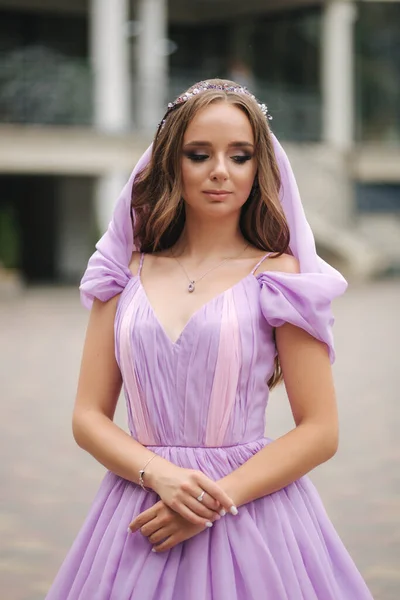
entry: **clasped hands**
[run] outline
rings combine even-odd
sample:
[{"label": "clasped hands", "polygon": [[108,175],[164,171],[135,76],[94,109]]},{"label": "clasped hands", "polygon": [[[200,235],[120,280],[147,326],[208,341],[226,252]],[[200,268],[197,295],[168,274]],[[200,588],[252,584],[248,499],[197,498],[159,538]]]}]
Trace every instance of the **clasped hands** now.
[{"label": "clasped hands", "polygon": [[146,537],[153,546],[152,551],[157,552],[168,550],[180,543],[196,535],[208,527],[212,527],[214,522],[222,517],[228,512],[234,515],[238,513],[233,501],[219,485],[200,471],[178,467],[171,464],[166,467],[165,462],[160,471],[153,471],[149,476],[150,486],[158,495],[161,499],[155,505],[139,514],[128,527],[128,531],[132,533],[139,530]]}]

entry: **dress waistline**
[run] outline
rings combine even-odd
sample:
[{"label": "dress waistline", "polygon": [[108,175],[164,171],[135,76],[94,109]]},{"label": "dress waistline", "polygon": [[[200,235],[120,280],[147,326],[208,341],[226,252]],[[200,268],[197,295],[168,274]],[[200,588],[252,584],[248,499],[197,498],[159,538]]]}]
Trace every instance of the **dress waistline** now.
[{"label": "dress waistline", "polygon": [[162,450],[163,448],[170,449],[180,449],[203,450],[205,451],[210,450],[228,450],[234,448],[240,449],[244,447],[246,448],[250,448],[254,446],[263,445],[270,442],[269,438],[264,437],[260,437],[255,440],[226,445],[212,446],[208,445],[204,446],[174,444],[160,445],[153,445],[143,444],[149,449],[154,450],[158,449]]}]

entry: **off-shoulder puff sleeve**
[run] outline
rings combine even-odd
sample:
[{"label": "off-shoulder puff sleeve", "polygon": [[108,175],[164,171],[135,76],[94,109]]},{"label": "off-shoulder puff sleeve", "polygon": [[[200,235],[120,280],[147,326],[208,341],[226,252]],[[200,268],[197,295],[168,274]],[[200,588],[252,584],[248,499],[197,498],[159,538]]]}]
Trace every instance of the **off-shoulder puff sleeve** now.
[{"label": "off-shoulder puff sleeve", "polygon": [[140,158],[132,172],[119,197],[114,210],[111,221],[107,230],[96,245],[96,250],[89,260],[88,264],[80,285],[81,302],[85,307],[90,309],[95,297],[104,302],[123,291],[132,276],[129,269],[129,264],[134,250],[140,250],[135,245],[133,238],[133,227],[135,220],[135,215],[131,205],[132,187],[136,176],[150,162],[152,151],[152,145],[150,145]]},{"label": "off-shoulder puff sleeve", "polygon": [[84,307],[90,309],[95,297],[104,302],[110,299],[114,296],[122,292],[129,280],[129,269],[111,257],[104,254],[98,249],[90,259],[86,270],[80,285],[80,291],[81,301]]},{"label": "off-shoulder puff sleeve", "polygon": [[132,225],[129,214],[129,209],[126,208],[127,201],[123,198],[117,205],[108,229],[96,245],[96,250],[89,260],[87,267],[80,284],[80,291],[81,301],[84,307],[90,309],[95,297],[104,302],[123,291],[131,276],[129,269],[129,264],[132,253]]},{"label": "off-shoulder puff sleeve", "polygon": [[278,327],[287,322],[301,328],[317,339],[323,342],[328,346],[330,361],[334,363],[335,355],[332,331],[334,319],[331,309],[331,303],[334,298],[344,293],[348,282],[337,272],[333,273],[286,273],[270,271],[257,275],[261,287],[260,300],[262,313],[267,322],[273,327]]}]

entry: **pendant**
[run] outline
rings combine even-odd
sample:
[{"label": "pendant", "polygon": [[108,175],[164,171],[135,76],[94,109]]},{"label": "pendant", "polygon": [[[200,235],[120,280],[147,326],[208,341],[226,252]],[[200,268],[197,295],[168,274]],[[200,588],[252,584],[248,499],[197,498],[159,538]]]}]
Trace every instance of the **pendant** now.
[{"label": "pendant", "polygon": [[188,286],[188,292],[190,293],[194,292],[195,288],[195,281],[194,280],[190,281],[190,282]]}]

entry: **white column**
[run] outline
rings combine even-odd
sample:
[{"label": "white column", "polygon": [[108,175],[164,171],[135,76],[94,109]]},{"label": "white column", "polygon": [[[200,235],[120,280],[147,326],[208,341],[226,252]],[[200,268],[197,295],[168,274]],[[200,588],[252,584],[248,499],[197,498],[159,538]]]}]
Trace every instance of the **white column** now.
[{"label": "white column", "polygon": [[123,188],[127,181],[129,174],[123,172],[113,171],[97,179],[95,186],[95,210],[96,222],[100,230],[100,234],[103,234],[106,230],[111,220],[113,209],[118,198]]},{"label": "white column", "polygon": [[90,26],[91,40],[91,52],[94,83],[94,119],[96,127],[103,130],[113,132],[125,131],[130,126],[130,78],[129,47],[127,33],[128,12],[129,4],[128,0],[91,0]]},{"label": "white column", "polygon": [[167,95],[168,52],[167,41],[167,0],[138,0],[136,17],[139,25],[139,34],[137,38],[136,56],[137,66],[136,70],[137,76],[137,85],[135,91],[137,95],[137,127],[145,131],[153,130],[161,119],[166,109]]},{"label": "white column", "polygon": [[355,102],[354,91],[354,23],[356,15],[356,8],[351,0],[329,0],[324,9],[322,37],[322,77],[323,99],[323,137],[325,142],[339,150],[346,150],[351,147],[354,137],[354,106]]},{"label": "white column", "polygon": [[[91,51],[93,73],[94,123],[96,128],[104,132],[115,134],[127,132],[131,124],[131,88],[129,43],[127,27],[129,16],[129,0],[90,0],[90,17]],[[128,174],[124,172],[111,171],[98,178],[95,188],[95,198],[96,220],[101,233],[105,231],[110,221],[115,203],[127,179]]]}]

